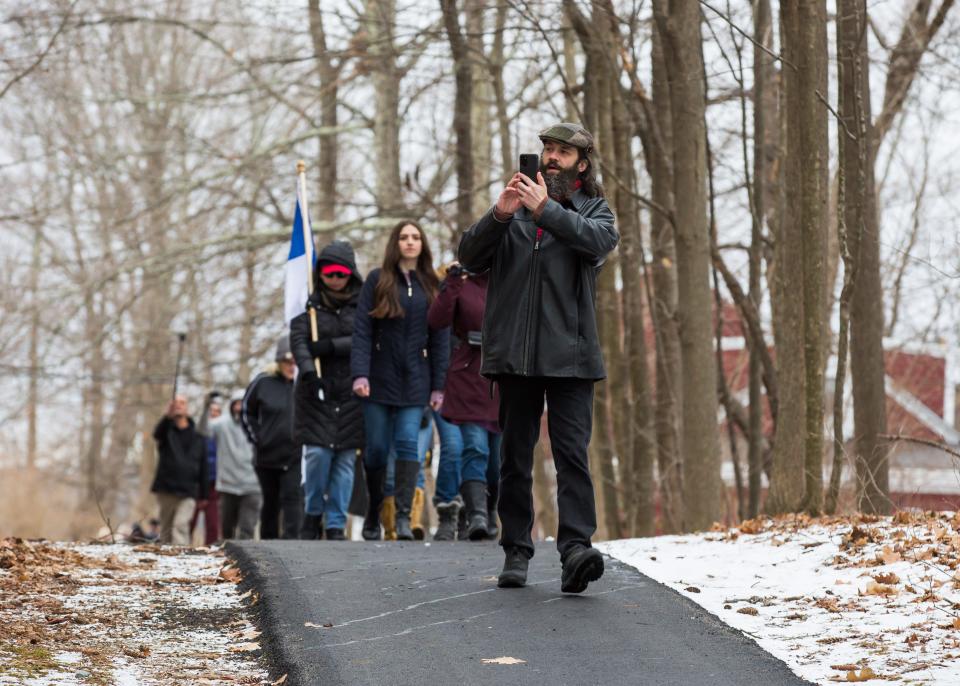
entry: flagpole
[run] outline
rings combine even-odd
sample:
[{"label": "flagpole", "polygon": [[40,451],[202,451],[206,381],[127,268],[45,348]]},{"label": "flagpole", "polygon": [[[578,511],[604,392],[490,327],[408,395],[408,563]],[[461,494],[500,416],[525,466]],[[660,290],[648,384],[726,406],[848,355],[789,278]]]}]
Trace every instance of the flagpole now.
[{"label": "flagpole", "polygon": [[[303,206],[302,228],[305,249],[309,244],[311,256],[315,249],[312,239],[312,232],[308,230],[309,215],[307,198],[305,169],[306,165],[303,160],[299,160],[296,165],[298,177],[299,191]],[[316,343],[318,339],[318,329],[316,311],[308,302],[307,309],[310,318],[311,340]],[[313,291],[313,260],[307,258],[307,287],[308,299]],[[318,377],[322,376],[322,369],[319,357],[314,357],[314,366]]]}]

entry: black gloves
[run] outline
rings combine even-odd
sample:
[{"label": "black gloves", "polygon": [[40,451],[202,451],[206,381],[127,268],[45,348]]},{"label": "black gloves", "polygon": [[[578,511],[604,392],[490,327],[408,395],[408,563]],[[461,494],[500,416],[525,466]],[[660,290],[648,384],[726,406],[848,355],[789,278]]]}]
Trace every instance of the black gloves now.
[{"label": "black gloves", "polygon": [[308,347],[312,357],[325,357],[333,354],[334,350],[333,340],[330,338],[325,338],[318,341],[312,341],[308,342]]},{"label": "black gloves", "polygon": [[332,385],[329,379],[319,377],[313,369],[300,374],[300,382],[307,386],[309,396],[321,400],[325,400],[329,395],[332,389]]}]

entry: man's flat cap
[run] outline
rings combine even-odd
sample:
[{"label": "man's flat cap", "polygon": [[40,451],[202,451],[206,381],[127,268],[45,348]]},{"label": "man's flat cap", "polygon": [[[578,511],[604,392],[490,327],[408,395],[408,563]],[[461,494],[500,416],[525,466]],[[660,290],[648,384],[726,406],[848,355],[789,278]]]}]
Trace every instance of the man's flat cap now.
[{"label": "man's flat cap", "polygon": [[541,141],[552,140],[577,147],[587,153],[592,151],[594,143],[594,139],[591,133],[579,124],[567,122],[562,122],[553,125],[543,130],[538,134]]}]

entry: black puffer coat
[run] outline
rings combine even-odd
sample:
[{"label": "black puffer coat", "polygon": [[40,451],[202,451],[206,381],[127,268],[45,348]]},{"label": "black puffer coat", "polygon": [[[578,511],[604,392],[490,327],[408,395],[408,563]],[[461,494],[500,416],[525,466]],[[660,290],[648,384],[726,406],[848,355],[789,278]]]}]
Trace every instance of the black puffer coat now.
[{"label": "black puffer coat", "polygon": [[[338,240],[325,247],[318,257],[317,274],[324,264],[338,264],[348,268],[352,274],[345,289],[351,296],[345,303],[335,306],[332,300],[322,297],[322,284],[319,279],[308,305],[316,310],[318,340],[330,339],[334,349],[332,355],[320,357],[322,376],[326,388],[323,402],[311,392],[310,384],[298,382],[295,391],[294,424],[294,439],[298,444],[323,446],[335,450],[363,448],[364,442],[364,427],[361,400],[353,394],[350,370],[350,355],[355,314],[360,291],[363,281],[356,268],[354,252],[349,243]],[[301,375],[316,369],[308,346],[311,339],[309,311],[293,319],[290,326],[291,347]]]},{"label": "black puffer coat", "polygon": [[393,406],[424,406],[428,404],[431,391],[443,389],[449,358],[449,327],[436,331],[429,329],[427,319],[429,304],[427,295],[418,278],[414,276],[408,289],[403,275],[398,273],[398,295],[405,313],[403,317],[375,319],[368,313],[374,309],[374,294],[381,270],[377,268],[370,273],[361,291],[354,328],[351,356],[351,374],[353,378],[367,377],[370,385],[370,401]]},{"label": "black puffer coat", "polygon": [[258,375],[247,388],[243,400],[241,414],[243,428],[254,448],[254,463],[256,467],[267,469],[287,469],[299,463],[300,451],[294,444],[292,435],[293,383],[278,372],[265,372]]},{"label": "black puffer coat", "polygon": [[590,198],[578,189],[569,208],[552,199],[548,200],[537,223],[528,209],[521,207],[508,222],[497,221],[492,209],[463,235],[459,248],[459,261],[471,272],[491,271],[483,327],[481,373],[486,376],[509,375],[567,377],[598,380],[606,377],[596,323],[596,281],[600,266],[619,241],[614,216],[603,198]]},{"label": "black puffer coat", "polygon": [[158,422],[153,434],[157,444],[158,454],[157,468],[151,491],[155,493],[164,493],[191,498],[205,499],[209,488],[208,479],[206,439],[196,431],[193,419],[188,419],[188,426],[180,430],[171,418],[165,417]]}]

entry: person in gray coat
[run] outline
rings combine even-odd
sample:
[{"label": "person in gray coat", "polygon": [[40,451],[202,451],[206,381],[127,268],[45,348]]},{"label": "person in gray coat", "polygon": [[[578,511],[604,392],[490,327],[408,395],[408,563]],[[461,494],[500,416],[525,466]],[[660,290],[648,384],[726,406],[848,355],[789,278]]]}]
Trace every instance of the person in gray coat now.
[{"label": "person in gray coat", "polygon": [[262,498],[259,482],[253,466],[253,450],[241,424],[241,414],[244,391],[237,391],[230,398],[229,413],[215,418],[210,418],[208,409],[204,414],[199,427],[199,432],[216,440],[218,461],[215,488],[219,496],[219,510],[223,539],[253,539],[260,513]]}]

